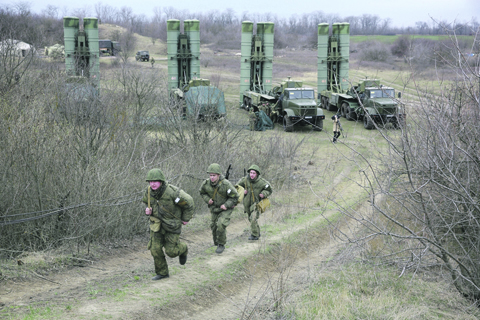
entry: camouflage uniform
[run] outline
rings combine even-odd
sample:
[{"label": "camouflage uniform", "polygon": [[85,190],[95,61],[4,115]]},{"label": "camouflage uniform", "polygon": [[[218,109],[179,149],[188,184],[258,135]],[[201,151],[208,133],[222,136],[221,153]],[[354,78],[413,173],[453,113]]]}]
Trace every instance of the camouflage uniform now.
[{"label": "camouflage uniform", "polygon": [[255,131],[255,128],[257,121],[258,116],[256,112],[253,111],[253,107],[249,112],[249,121],[250,131]]},{"label": "camouflage uniform", "polygon": [[[211,164],[206,172],[211,173],[215,173],[220,175],[216,183],[212,183],[210,179],[206,179],[203,183],[199,191],[201,196],[208,206],[211,213],[211,222],[210,227],[212,231],[213,241],[216,246],[220,245],[224,246],[226,243],[226,228],[230,222],[230,217],[234,207],[237,203],[239,196],[234,186],[221,174],[220,167],[218,164]],[[227,210],[220,209],[221,205],[225,205]],[[208,204],[210,199],[214,200],[212,205]]]},{"label": "camouflage uniform", "polygon": [[263,105],[259,107],[260,111],[262,111],[268,116],[270,116],[270,109],[269,105],[264,103],[265,104],[261,104]]},{"label": "camouflage uniform", "polygon": [[252,236],[256,238],[260,237],[260,229],[257,221],[260,214],[256,206],[256,204],[263,199],[259,197],[259,194],[263,194],[264,198],[268,198],[273,192],[271,185],[267,180],[263,179],[260,175],[260,170],[258,166],[252,165],[247,171],[248,174],[251,170],[255,170],[257,173],[257,177],[253,180],[251,179],[249,174],[238,181],[237,185],[242,186],[248,192],[244,196],[243,202],[245,213],[247,214],[248,218],[251,223],[251,232]]},{"label": "camouflage uniform", "polygon": [[336,142],[340,135],[340,120],[338,115],[334,115],[333,117],[332,115],[333,125],[333,134],[334,132],[333,139],[333,143],[337,143]]},{"label": "camouflage uniform", "polygon": [[[161,181],[162,185],[156,190],[151,190],[149,186],[142,200],[146,204],[148,204],[148,189],[150,189],[150,204],[152,208],[152,213],[150,220],[150,239],[148,247],[154,259],[155,274],[167,277],[169,273],[167,262],[162,248],[168,256],[173,258],[178,256],[186,258],[188,251],[187,245],[179,239],[182,225],[182,221],[187,222],[192,218],[194,210],[194,205],[193,198],[181,189],[167,183],[162,173],[160,171],[162,180],[149,180],[149,176],[146,181]],[[158,169],[152,169],[149,173],[155,170],[161,171]]]}]

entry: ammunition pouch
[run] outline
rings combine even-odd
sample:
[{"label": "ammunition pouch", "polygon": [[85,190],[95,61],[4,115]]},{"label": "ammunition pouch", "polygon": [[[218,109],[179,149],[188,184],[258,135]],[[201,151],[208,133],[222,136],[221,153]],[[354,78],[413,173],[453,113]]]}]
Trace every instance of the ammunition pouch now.
[{"label": "ammunition pouch", "polygon": [[238,185],[236,185],[234,186],[239,196],[237,203],[238,204],[242,203],[244,198],[244,188]]},{"label": "ammunition pouch", "polygon": [[154,232],[159,232],[160,230],[161,224],[161,220],[155,217],[151,216],[150,219],[150,230]]},{"label": "ammunition pouch", "polygon": [[269,199],[267,198],[265,198],[261,200],[261,201],[256,204],[256,208],[260,213],[264,213],[270,206],[271,204]]}]

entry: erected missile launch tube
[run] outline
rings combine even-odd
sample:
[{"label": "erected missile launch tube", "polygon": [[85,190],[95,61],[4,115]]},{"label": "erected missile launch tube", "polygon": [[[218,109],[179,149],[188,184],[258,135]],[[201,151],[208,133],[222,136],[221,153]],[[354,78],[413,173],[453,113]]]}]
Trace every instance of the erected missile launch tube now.
[{"label": "erected missile launch tube", "polygon": [[328,68],[327,64],[328,52],[329,30],[329,23],[319,23],[318,28],[317,63],[317,98],[320,99],[320,95],[322,91],[327,90],[327,82]]},{"label": "erected missile launch tube", "polygon": [[274,23],[270,22],[266,22],[262,23],[257,23],[257,36],[258,34],[262,35],[263,40],[264,50],[265,59],[263,63],[263,72],[262,70],[263,78],[263,88],[264,92],[270,91],[272,87],[273,67],[273,58],[274,54],[273,50],[274,44]]},{"label": "erected missile launch tube", "polygon": [[168,88],[170,93],[172,89],[178,88],[178,83],[179,81],[178,76],[178,72],[177,49],[178,37],[180,33],[180,21],[176,19],[169,19],[167,22],[167,48],[168,70]]},{"label": "erected missile launch tube", "polygon": [[243,102],[243,92],[250,90],[250,84],[251,62],[250,63],[253,29],[253,22],[247,21],[242,22],[241,45],[241,60],[240,83],[240,104],[244,103]]},{"label": "erected missile launch tube", "polygon": [[189,78],[191,79],[200,78],[200,41],[199,20],[184,20],[184,29],[185,33],[188,37],[191,55],[190,62],[190,71]]},{"label": "erected missile launch tube", "polygon": [[89,75],[90,77],[98,87],[100,79],[99,56],[99,41],[98,22],[98,18],[84,18],[83,20],[84,30],[87,36],[87,43],[89,54]]},{"label": "erected missile launch tube", "polygon": [[253,22],[245,21],[242,24],[241,47],[240,101],[240,103],[246,105],[248,98],[244,95],[249,91],[264,94],[269,92],[272,88],[273,66],[274,28],[274,23],[270,22],[261,22],[257,23],[257,33],[253,36]]},{"label": "erected missile launch tube", "polygon": [[75,17],[64,17],[64,43],[65,57],[66,71],[67,75],[75,75],[75,59],[74,55],[75,51],[75,38],[79,30],[79,18]]},{"label": "erected missile launch tube", "polygon": [[349,80],[349,50],[350,38],[349,23],[334,23],[332,26],[332,34],[336,36],[338,40],[338,53],[341,58],[341,62],[339,64],[339,69],[338,71],[339,79],[338,79],[340,90],[345,90],[350,87],[348,80]]}]

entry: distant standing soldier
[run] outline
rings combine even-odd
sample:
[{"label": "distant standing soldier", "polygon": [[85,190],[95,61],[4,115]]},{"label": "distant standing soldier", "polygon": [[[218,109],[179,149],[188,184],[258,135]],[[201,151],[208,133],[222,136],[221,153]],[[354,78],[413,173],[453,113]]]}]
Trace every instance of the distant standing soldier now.
[{"label": "distant standing soldier", "polygon": [[154,67],[155,61],[153,57],[150,59],[152,68]]},{"label": "distant standing soldier", "polygon": [[166,254],[172,258],[179,256],[179,261],[182,266],[186,263],[188,250],[187,245],[179,239],[182,225],[186,225],[193,215],[194,209],[194,205],[193,198],[178,187],[169,184],[165,181],[165,177],[160,169],[155,168],[150,170],[147,175],[147,181],[149,185],[142,200],[147,206],[145,214],[150,217],[150,239],[148,247],[154,259],[154,263],[156,276],[151,280],[158,280],[169,277],[168,267],[163,250],[164,248]]},{"label": "distant standing soldier", "polygon": [[255,129],[256,124],[258,120],[258,114],[256,111],[255,113],[252,107],[249,112],[249,119],[250,131],[254,131]]},{"label": "distant standing soldier", "polygon": [[257,207],[258,202],[269,197],[273,191],[270,183],[266,180],[260,177],[260,168],[256,165],[252,165],[247,171],[247,175],[239,180],[237,184],[245,189],[243,202],[245,213],[246,213],[251,224],[251,234],[248,240],[258,240],[260,236],[260,229],[258,223],[260,213]]},{"label": "distant standing soldier", "polygon": [[217,246],[216,253],[220,254],[224,251],[227,238],[226,237],[226,229],[230,222],[230,217],[234,207],[237,203],[239,196],[234,186],[221,174],[221,168],[219,164],[213,163],[208,167],[207,172],[209,174],[209,178],[204,181],[199,191],[203,199],[207,204],[210,209],[211,215],[211,227],[214,244]]},{"label": "distant standing soldier", "polygon": [[267,102],[267,104],[265,103],[263,103],[261,107],[260,105],[260,110],[264,112],[267,116],[270,116],[270,108]]},{"label": "distant standing soldier", "polygon": [[340,134],[341,126],[340,122],[339,117],[336,113],[331,119],[333,120],[333,143],[336,143],[338,138],[339,138]]}]

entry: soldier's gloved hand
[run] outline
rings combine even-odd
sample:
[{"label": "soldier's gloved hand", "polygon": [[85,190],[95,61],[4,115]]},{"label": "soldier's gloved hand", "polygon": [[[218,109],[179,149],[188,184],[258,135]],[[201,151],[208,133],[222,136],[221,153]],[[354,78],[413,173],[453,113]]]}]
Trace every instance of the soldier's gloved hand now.
[{"label": "soldier's gloved hand", "polygon": [[264,195],[263,194],[259,194],[259,197],[263,199],[264,197]]},{"label": "soldier's gloved hand", "polygon": [[227,210],[226,206],[225,205],[221,205],[220,208],[223,210]]},{"label": "soldier's gloved hand", "polygon": [[244,192],[245,196],[246,195],[248,191],[245,189]]},{"label": "soldier's gloved hand", "polygon": [[152,208],[147,207],[145,211],[146,216],[147,215],[151,215],[152,213]]},{"label": "soldier's gloved hand", "polygon": [[183,221],[182,220],[182,224],[185,225],[189,222]]},{"label": "soldier's gloved hand", "polygon": [[208,202],[209,205],[212,205],[214,202],[211,198]]}]

